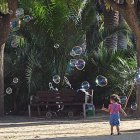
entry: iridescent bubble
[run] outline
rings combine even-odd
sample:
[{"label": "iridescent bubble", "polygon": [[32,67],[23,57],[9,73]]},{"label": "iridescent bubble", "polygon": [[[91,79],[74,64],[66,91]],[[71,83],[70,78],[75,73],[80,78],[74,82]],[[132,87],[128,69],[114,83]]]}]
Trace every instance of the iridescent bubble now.
[{"label": "iridescent bubble", "polygon": [[12,88],[10,87],[9,86],[6,90],[7,95],[8,94],[11,94],[12,92]]},{"label": "iridescent bubble", "polygon": [[20,80],[16,77],[13,78],[13,83],[17,84],[19,81]]},{"label": "iridescent bubble", "polygon": [[96,77],[96,81],[95,81],[97,85],[103,87],[107,85],[108,83],[108,82],[107,78],[101,75],[100,75]]},{"label": "iridescent bubble", "polygon": [[24,9],[22,8],[18,8],[16,11],[16,17],[19,18],[23,18],[24,14]]},{"label": "iridescent bubble", "polygon": [[57,84],[61,83],[60,82],[60,76],[58,75],[54,75],[53,78],[53,82]]},{"label": "iridescent bubble", "polygon": [[125,104],[127,101],[127,96],[121,96],[120,99],[121,100],[121,104]]},{"label": "iridescent bubble", "polygon": [[82,53],[82,48],[80,46],[77,46],[73,47],[72,52],[76,55],[74,56],[78,55],[81,55]]},{"label": "iridescent bubble", "polygon": [[138,69],[136,73],[136,75],[134,79],[137,84],[140,84],[140,69]]},{"label": "iridescent bubble", "polygon": [[14,39],[11,41],[11,45],[13,48],[17,48],[19,44],[18,43],[16,39]]},{"label": "iridescent bubble", "polygon": [[83,70],[85,68],[85,64],[86,64],[84,60],[82,59],[77,60],[77,63],[75,65],[75,67],[79,70]]},{"label": "iridescent bubble", "polygon": [[76,59],[71,59],[70,61],[70,65],[71,67],[75,67],[76,64],[78,60]]},{"label": "iridescent bubble", "polygon": [[14,19],[10,22],[10,28],[12,31],[16,31],[20,29],[21,22],[22,21],[16,18]]},{"label": "iridescent bubble", "polygon": [[137,110],[137,103],[132,103],[131,106],[132,111],[133,110]]},{"label": "iridescent bubble", "polygon": [[55,44],[54,47],[54,48],[58,49],[59,48],[59,44]]},{"label": "iridescent bubble", "polygon": [[23,19],[25,22],[29,22],[34,18],[29,15],[25,15],[23,18]]},{"label": "iridescent bubble", "polygon": [[84,81],[81,85],[81,88],[85,90],[88,90],[90,87],[90,85],[88,81]]}]

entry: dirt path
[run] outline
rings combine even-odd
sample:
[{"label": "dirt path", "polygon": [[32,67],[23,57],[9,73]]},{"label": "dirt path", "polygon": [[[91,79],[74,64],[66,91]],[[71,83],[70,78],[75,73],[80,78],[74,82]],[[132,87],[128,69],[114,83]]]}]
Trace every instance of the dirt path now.
[{"label": "dirt path", "polygon": [[132,119],[122,121],[121,127],[122,131],[123,131],[121,136],[109,136],[109,126],[107,120],[96,119],[88,120],[66,120],[60,121],[57,120],[47,121],[43,119],[31,119],[24,117],[6,117],[4,118],[0,118],[0,140],[33,140],[37,139],[42,140],[119,140],[140,140],[140,120]]}]

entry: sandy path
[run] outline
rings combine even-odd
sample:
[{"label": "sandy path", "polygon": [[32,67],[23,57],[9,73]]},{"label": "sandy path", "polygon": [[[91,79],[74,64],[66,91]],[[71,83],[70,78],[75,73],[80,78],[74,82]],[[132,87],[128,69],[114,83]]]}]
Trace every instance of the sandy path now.
[{"label": "sandy path", "polygon": [[7,117],[5,118],[0,118],[0,140],[32,140],[36,139],[43,140],[119,140],[117,139],[124,140],[140,140],[140,120],[133,119],[127,120],[122,121],[121,128],[123,132],[123,135],[119,136],[108,136],[110,132],[109,131],[109,126],[107,120],[96,119],[88,120],[68,120],[70,121],[65,120],[61,121],[62,120],[57,120],[47,121],[43,119],[32,119],[20,117]]}]

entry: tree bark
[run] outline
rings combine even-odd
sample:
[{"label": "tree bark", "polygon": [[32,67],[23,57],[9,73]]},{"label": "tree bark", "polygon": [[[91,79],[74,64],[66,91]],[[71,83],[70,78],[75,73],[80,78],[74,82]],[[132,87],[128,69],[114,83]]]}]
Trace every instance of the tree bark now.
[{"label": "tree bark", "polygon": [[[139,10],[136,6],[136,3],[132,3],[132,1],[130,0],[124,2],[126,2],[125,4],[121,4],[121,5],[116,3],[114,0],[106,0],[112,7],[114,9],[120,12],[125,19],[127,23],[131,29],[134,33],[136,37],[136,41],[137,55],[137,60],[138,68],[140,68],[140,19],[139,14],[140,16]],[[140,115],[140,85],[138,84],[136,84],[136,99],[138,108],[137,113],[139,117]],[[134,0],[133,2],[135,2]]]},{"label": "tree bark", "polygon": [[3,74],[4,68],[4,50],[5,44],[3,44],[0,48],[0,116],[3,116],[4,114],[4,72]]},{"label": "tree bark", "polygon": [[[122,34],[124,33],[120,31],[118,34],[118,42],[117,47],[118,51],[119,49],[123,50],[127,49],[127,39],[126,35]],[[122,15],[120,13],[119,18],[119,24],[121,25],[125,25],[125,21]]]},{"label": "tree bark", "polygon": [[[114,11],[110,10],[111,11],[105,11],[104,16],[104,27],[107,31],[107,29],[112,29],[114,27],[118,26],[119,22],[119,12],[118,11]],[[105,43],[105,45],[109,51],[112,51],[110,52],[117,50],[117,42],[118,38],[117,34],[113,34],[112,36],[108,37],[107,38],[104,43]]]},{"label": "tree bark", "polygon": [[4,62],[4,52],[5,42],[7,41],[9,33],[10,33],[10,23],[11,19],[15,17],[16,7],[17,9],[17,4],[18,0],[10,0],[6,1],[8,2],[9,11],[12,11],[12,14],[8,14],[10,13],[0,15],[0,116],[3,116],[4,114],[4,64],[3,66]]}]

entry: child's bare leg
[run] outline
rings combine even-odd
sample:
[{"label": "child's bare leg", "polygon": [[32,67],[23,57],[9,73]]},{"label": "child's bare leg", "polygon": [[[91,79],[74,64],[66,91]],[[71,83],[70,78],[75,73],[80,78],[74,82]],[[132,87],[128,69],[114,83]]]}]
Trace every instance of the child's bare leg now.
[{"label": "child's bare leg", "polygon": [[113,126],[111,126],[111,135],[113,135]]},{"label": "child's bare leg", "polygon": [[120,130],[119,126],[116,126],[117,131],[118,135],[120,134]]}]

